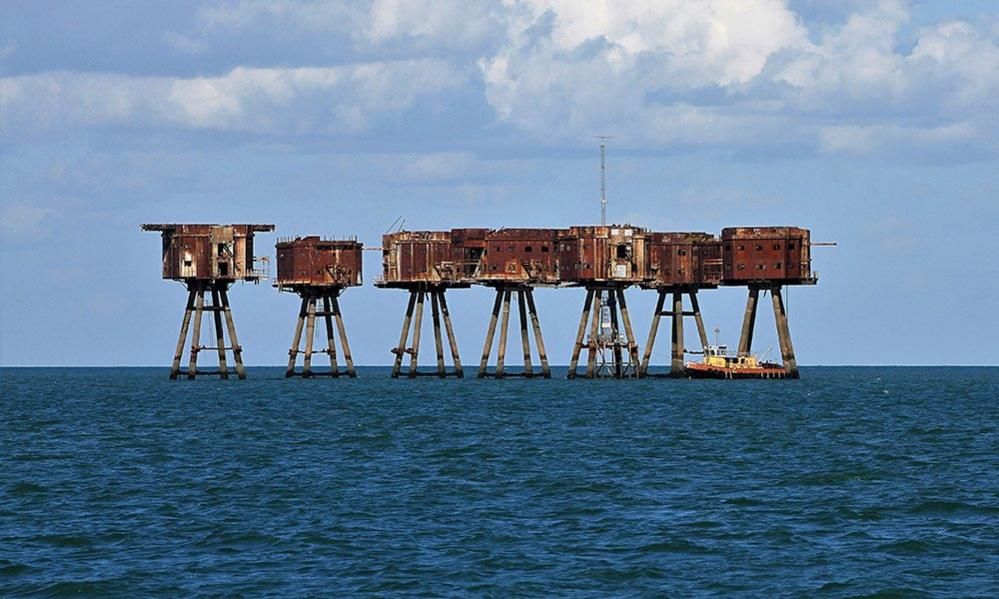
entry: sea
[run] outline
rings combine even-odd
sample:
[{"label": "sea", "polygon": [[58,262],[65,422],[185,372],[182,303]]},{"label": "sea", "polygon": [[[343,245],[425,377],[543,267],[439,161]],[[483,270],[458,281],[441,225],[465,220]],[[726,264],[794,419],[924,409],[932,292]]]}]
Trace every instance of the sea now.
[{"label": "sea", "polygon": [[169,380],[164,368],[5,368],[0,371],[0,596],[170,597],[207,596],[632,597],[998,597],[999,587],[999,367],[804,367],[800,381],[566,380],[562,369],[551,379],[391,379],[385,368],[360,368],[358,379],[284,379],[282,368],[250,368],[248,380]]}]

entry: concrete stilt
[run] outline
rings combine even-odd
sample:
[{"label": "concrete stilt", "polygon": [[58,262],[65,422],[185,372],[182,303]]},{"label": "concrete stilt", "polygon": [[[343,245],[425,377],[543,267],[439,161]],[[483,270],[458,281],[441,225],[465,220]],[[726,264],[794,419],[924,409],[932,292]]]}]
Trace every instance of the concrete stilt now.
[{"label": "concrete stilt", "polygon": [[602,290],[596,289],[594,295],[594,300],[593,304],[594,308],[591,323],[591,331],[588,345],[587,368],[587,378],[596,378],[597,357],[599,346],[597,341],[600,333],[599,329],[603,304],[602,301]]},{"label": "concrete stilt", "polygon": [[405,315],[398,345],[392,352],[396,355],[391,376],[396,379],[399,376],[404,355],[405,355],[411,322],[417,297],[418,291],[411,290]]},{"label": "concrete stilt", "polygon": [[488,374],[487,369],[489,357],[491,353],[496,328],[503,300],[504,292],[503,288],[496,288],[496,294],[484,345],[478,373],[478,378],[485,378]]},{"label": "concrete stilt", "polygon": [[675,291],[672,295],[673,304],[672,311],[672,333],[671,356],[671,364],[670,375],[674,377],[681,377],[685,375],[684,358],[684,339],[683,316],[683,294]]},{"label": "concrete stilt", "polygon": [[437,370],[439,378],[446,378],[446,373],[444,351],[441,333],[441,327],[438,298],[437,293],[430,291],[431,298],[432,318],[434,333],[435,347],[437,362]]},{"label": "concrete stilt", "polygon": [[[351,378],[356,378],[356,372],[351,353],[340,307],[338,299],[340,291],[338,290],[331,296],[331,305],[333,310],[340,341],[341,347],[346,365],[347,374]],[[334,361],[333,367],[338,370],[338,367]]]},{"label": "concrete stilt", "polygon": [[650,362],[662,315],[667,293],[666,289],[658,289],[658,298],[644,352],[640,369],[639,377],[644,377],[648,376]]},{"label": "concrete stilt", "polygon": [[707,333],[701,314],[696,290],[691,289],[688,294],[690,298],[692,309],[696,324],[700,340],[702,351],[705,351],[709,345],[709,341]]},{"label": "concrete stilt", "polygon": [[531,359],[530,341],[527,323],[527,309],[524,290],[518,288],[517,293],[517,303],[523,354],[524,358],[523,376],[529,378],[533,377],[533,367]]},{"label": "concrete stilt", "polygon": [[418,357],[420,344],[425,294],[424,290],[417,293],[416,307],[413,325],[413,344],[411,348],[409,369],[407,374],[408,378],[415,378],[417,375]]},{"label": "concrete stilt", "polygon": [[307,378],[311,376],[311,363],[313,351],[316,313],[316,297],[310,293],[308,297],[308,303],[306,329],[306,335],[303,360],[302,377]]},{"label": "concrete stilt", "polygon": [[238,341],[235,325],[229,301],[226,287],[222,286],[219,291],[222,302],[223,311],[230,339],[230,345],[234,359],[236,371],[239,379],[246,379],[246,373],[242,358],[242,349]]},{"label": "concrete stilt", "polygon": [[550,378],[551,374],[542,335],[539,319],[533,297],[533,290],[528,288],[525,292],[532,325],[534,331],[536,347],[539,355],[539,359],[541,363],[542,375],[545,378]]},{"label": "concrete stilt", "polygon": [[779,342],[781,350],[783,365],[787,378],[799,378],[799,373],[791,340],[786,310],[783,299],[780,285],[776,285],[771,288],[771,293]]},{"label": "concrete stilt", "polygon": [[322,309],[327,341],[327,348],[326,352],[329,358],[330,364],[329,375],[337,379],[340,374],[338,359],[334,337],[333,308],[330,293],[323,293],[322,298],[323,311]]},{"label": "concrete stilt", "polygon": [[639,370],[639,366],[638,347],[635,338],[623,289],[617,289],[618,301],[619,306],[627,340],[630,372],[637,377]]},{"label": "concrete stilt", "polygon": [[587,293],[583,308],[577,333],[573,348],[569,367],[567,377],[571,379],[577,377],[577,369],[580,353],[583,347],[583,341],[589,320],[592,305],[595,292],[591,289],[587,289]]},{"label": "concrete stilt", "polygon": [[192,283],[189,287],[187,301],[174,358],[171,366],[170,377],[171,380],[176,380],[181,372],[180,367],[189,330],[192,314],[195,308],[196,287],[197,283]]},{"label": "concrete stilt", "polygon": [[510,311],[510,307],[511,293],[509,289],[503,289],[503,296],[501,321],[499,333],[500,333],[496,367],[494,376],[497,378],[503,378],[505,365],[505,356],[507,341]]},{"label": "concrete stilt", "polygon": [[448,337],[451,354],[455,370],[455,376],[458,378],[463,378],[463,368],[461,363],[457,344],[449,311],[447,305],[444,292],[439,290],[434,292],[438,295],[446,332]]},{"label": "concrete stilt", "polygon": [[216,289],[211,289],[212,301],[212,310],[215,328],[215,334],[217,342],[217,349],[219,364],[219,374],[221,379],[228,379],[228,373],[225,343],[225,337],[223,332],[222,315],[220,309],[221,306],[219,294]]},{"label": "concrete stilt", "polygon": [[753,286],[749,287],[747,302],[740,337],[738,349],[738,356],[745,356],[749,355],[752,349],[753,333],[754,332],[759,294],[760,288]]},{"label": "concrete stilt", "polygon": [[197,359],[201,348],[200,343],[200,336],[204,304],[204,300],[205,286],[198,285],[196,293],[195,311],[189,362],[187,374],[187,379],[192,380],[196,378],[197,370]]}]

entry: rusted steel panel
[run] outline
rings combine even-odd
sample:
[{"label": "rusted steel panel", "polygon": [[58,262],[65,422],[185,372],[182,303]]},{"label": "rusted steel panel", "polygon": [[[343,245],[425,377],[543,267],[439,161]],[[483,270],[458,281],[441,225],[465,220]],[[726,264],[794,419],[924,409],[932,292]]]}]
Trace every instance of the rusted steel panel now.
[{"label": "rusted steel panel", "polygon": [[402,231],[383,235],[383,276],[375,282],[376,286],[401,288],[463,286],[467,287],[470,283],[462,271],[462,265],[455,261],[450,231]]},{"label": "rusted steel panel", "polygon": [[354,239],[338,240],[321,239],[318,235],[279,241],[276,245],[277,257],[277,277],[275,285],[279,287],[339,287],[339,288],[362,285],[362,244]]},{"label": "rusted steel panel", "polygon": [[564,283],[580,285],[593,284],[629,284],[642,282],[647,276],[647,233],[645,229],[628,225],[606,226],[574,226],[565,231],[559,239],[559,264],[560,280]]},{"label": "rusted steel panel", "polygon": [[506,284],[557,285],[559,281],[558,241],[561,233],[559,229],[541,229],[516,228],[495,230],[488,233],[485,240],[485,251],[482,259],[477,281],[488,284]]},{"label": "rusted steel panel", "polygon": [[815,282],[810,263],[810,233],[808,229],[793,227],[740,227],[722,229],[724,285],[773,282],[784,283],[810,284]]},{"label": "rusted steel panel", "polygon": [[670,287],[687,287],[704,288],[717,286],[721,281],[723,268],[722,259],[722,247],[719,239],[711,234],[699,232],[653,232],[648,235],[649,277],[642,285],[649,288]]},{"label": "rusted steel panel", "polygon": [[215,224],[142,224],[142,230],[161,232],[162,240],[163,278],[177,280],[210,280],[233,281],[240,280],[255,281],[263,276],[254,269],[253,238],[255,233],[273,231],[275,225],[249,224],[219,225]]}]

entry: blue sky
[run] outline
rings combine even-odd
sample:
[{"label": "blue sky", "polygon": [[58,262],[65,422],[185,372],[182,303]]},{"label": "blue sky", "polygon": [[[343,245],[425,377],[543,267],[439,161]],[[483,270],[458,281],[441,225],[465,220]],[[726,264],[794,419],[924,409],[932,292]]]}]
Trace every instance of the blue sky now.
[{"label": "blue sky", "polygon": [[[550,226],[592,223],[599,217],[596,134],[615,135],[609,150],[609,219],[661,229],[720,231],[724,226],[786,224],[810,227],[816,240],[838,241],[839,247],[814,250],[819,286],[790,290],[790,325],[801,364],[997,364],[999,272],[992,247],[999,221],[999,7],[994,2],[781,0],[577,2],[571,0],[294,2],[260,0],[169,3],[11,1],[0,4],[0,365],[165,365],[170,360],[185,297],[180,285],[159,280],[159,239],[138,229],[141,222],[269,222],[278,232],[258,240],[271,253],[277,234],[354,235],[372,247],[398,216],[411,228]],[[244,285],[230,293],[248,362],[274,365],[286,359],[297,302],[265,285]],[[349,291],[342,302],[358,363],[387,364],[405,304],[404,293],[371,288],[380,256],[369,252],[364,287]],[[566,363],[583,291],[543,290],[537,294],[547,344],[555,362]],[[486,289],[455,292],[450,301],[465,362],[479,354],[491,299]],[[743,291],[723,288],[701,297],[707,323],[734,342],[742,312]],[[628,292],[640,339],[644,340],[654,299],[650,292]],[[762,314],[757,346],[776,346],[771,315]]]}]

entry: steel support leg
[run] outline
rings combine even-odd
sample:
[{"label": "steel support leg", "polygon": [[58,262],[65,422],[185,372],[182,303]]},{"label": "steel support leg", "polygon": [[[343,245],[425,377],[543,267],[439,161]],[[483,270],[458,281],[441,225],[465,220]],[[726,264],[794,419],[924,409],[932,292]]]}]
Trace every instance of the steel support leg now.
[{"label": "steel support leg", "polygon": [[461,363],[457,344],[449,311],[447,305],[444,291],[435,291],[439,298],[441,310],[447,335],[456,377],[463,378],[463,368]]},{"label": "steel support leg", "polygon": [[533,297],[533,289],[529,288],[524,291],[526,298],[531,321],[534,333],[536,346],[541,364],[542,376],[549,379],[551,375],[543,339],[539,319]]},{"label": "steel support leg", "polygon": [[398,345],[395,351],[396,355],[392,372],[392,378],[397,378],[401,372],[401,367],[407,344],[411,322],[418,292],[414,290],[411,290],[405,315]]},{"label": "steel support leg", "polygon": [[639,373],[639,377],[647,377],[651,358],[658,331],[667,293],[666,289],[659,289],[656,307],[654,312],[649,334],[643,356]]},{"label": "steel support leg", "polygon": [[780,286],[773,286],[771,292],[776,324],[784,369],[788,378],[799,378],[799,373],[791,340],[786,310],[783,300]]},{"label": "steel support leg", "polygon": [[760,289],[757,287],[749,287],[747,302],[741,332],[738,350],[738,356],[747,356],[752,350],[753,335],[754,331],[759,293]]},{"label": "steel support leg", "polygon": [[179,337],[170,373],[170,380],[176,380],[180,372],[180,366],[184,351],[190,326],[191,319],[195,306],[196,287],[189,288],[188,297]]},{"label": "steel support leg", "polygon": [[583,346],[583,341],[588,323],[594,295],[594,290],[588,289],[582,312],[575,342],[573,348],[567,378],[576,378],[577,374],[576,370],[578,363],[581,350]]}]

